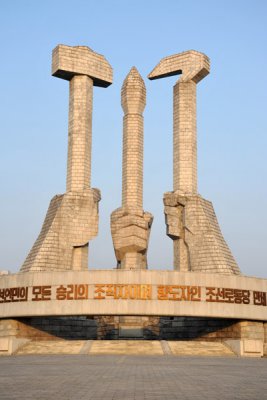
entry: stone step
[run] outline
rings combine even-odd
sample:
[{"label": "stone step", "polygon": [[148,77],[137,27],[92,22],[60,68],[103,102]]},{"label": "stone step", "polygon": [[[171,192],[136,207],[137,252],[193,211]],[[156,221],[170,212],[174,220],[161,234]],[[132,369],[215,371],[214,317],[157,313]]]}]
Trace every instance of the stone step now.
[{"label": "stone step", "polygon": [[86,341],[68,340],[54,340],[52,341],[43,340],[39,341],[33,341],[29,342],[20,348],[16,353],[17,355],[38,354],[79,354]]},{"label": "stone step", "polygon": [[164,353],[160,341],[133,340],[102,340],[100,341],[93,341],[93,343],[90,350],[90,354],[123,354],[128,355],[126,354],[147,355],[163,355]]},{"label": "stone step", "polygon": [[218,342],[194,341],[169,341],[168,343],[172,354],[178,356],[235,356],[235,353],[231,350],[225,344]]},{"label": "stone step", "polygon": [[221,356],[226,357],[235,355],[224,343],[200,341],[161,341],[153,340],[149,341],[145,340],[79,340],[59,340],[51,341],[43,340],[41,341],[31,341],[22,346],[16,353],[18,355],[41,354],[109,354],[138,355],[162,355],[185,356]]}]

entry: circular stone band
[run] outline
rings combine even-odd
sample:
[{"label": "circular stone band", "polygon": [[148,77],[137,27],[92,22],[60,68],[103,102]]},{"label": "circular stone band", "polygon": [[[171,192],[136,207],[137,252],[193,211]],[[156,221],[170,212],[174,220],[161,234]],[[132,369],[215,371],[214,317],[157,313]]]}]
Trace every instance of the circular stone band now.
[{"label": "circular stone band", "polygon": [[75,271],[22,273],[0,276],[0,318],[9,318],[33,316],[100,315],[131,315],[154,316],[182,316],[222,318],[226,318],[267,321],[267,279],[235,275],[223,275],[191,272],[183,273],[175,271],[123,270],[93,270],[79,272]]}]

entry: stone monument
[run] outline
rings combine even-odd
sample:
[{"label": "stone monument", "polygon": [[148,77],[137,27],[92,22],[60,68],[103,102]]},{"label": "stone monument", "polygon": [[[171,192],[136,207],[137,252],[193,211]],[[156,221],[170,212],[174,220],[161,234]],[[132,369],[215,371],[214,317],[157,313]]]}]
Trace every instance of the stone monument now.
[{"label": "stone monument", "polygon": [[99,189],[91,188],[91,153],[92,129],[93,86],[108,87],[112,82],[112,68],[103,56],[94,52],[90,48],[83,46],[72,47],[59,44],[53,51],[52,64],[52,75],[69,81],[69,122],[68,145],[67,180],[66,194],[57,195],[52,199],[41,231],[29,254],[21,268],[21,272],[65,270],[88,270],[88,257],[89,241],[96,237],[98,232],[98,203],[101,197]]},{"label": "stone monument", "polygon": [[[111,214],[111,231],[118,268],[102,270],[88,270],[88,255],[89,243],[98,233],[98,203],[100,199],[100,190],[91,188],[91,159],[93,86],[108,87],[112,82],[112,68],[105,58],[87,47],[58,45],[53,51],[52,75],[70,81],[67,180],[66,193],[54,197],[51,202],[40,234],[17,275],[0,271],[0,354],[12,354],[38,339],[54,340],[59,338],[84,340],[133,338],[161,340],[162,352],[170,355],[176,344],[167,340],[188,340],[217,341],[234,354],[260,357],[267,354],[267,280],[242,275],[222,235],[212,204],[198,194],[197,181],[196,85],[209,73],[210,67],[208,56],[193,50],[163,58],[149,75],[149,80],[183,74],[174,87],[173,102],[173,190],[164,194],[164,209],[168,235],[174,242],[174,270],[148,271],[147,254],[150,231],[153,219],[151,214],[143,210],[143,113],[146,103],[146,90],[144,81],[134,66],[123,82],[121,93],[121,102],[124,113],[123,132],[122,205]],[[91,343],[84,343],[83,350],[87,355]]]},{"label": "stone monument", "polygon": [[211,202],[204,199],[198,194],[197,187],[197,135],[196,112],[196,85],[209,74],[210,68],[209,59],[205,54],[191,50],[162,59],[147,77],[151,80],[182,74],[182,76],[174,86],[173,91],[173,191],[164,194],[164,209],[167,228],[167,235],[173,240],[174,254],[174,268],[179,271],[193,271],[219,273],[240,274],[239,269],[223,237]]},{"label": "stone monument", "polygon": [[151,214],[143,211],[143,113],[146,103],[146,90],[144,82],[142,78],[134,66],[125,79],[121,91],[121,102],[124,113],[123,124],[123,155],[122,178],[122,207],[114,211],[111,216],[111,229],[118,268],[127,269],[147,269],[147,250],[151,225],[152,225],[153,218]]}]

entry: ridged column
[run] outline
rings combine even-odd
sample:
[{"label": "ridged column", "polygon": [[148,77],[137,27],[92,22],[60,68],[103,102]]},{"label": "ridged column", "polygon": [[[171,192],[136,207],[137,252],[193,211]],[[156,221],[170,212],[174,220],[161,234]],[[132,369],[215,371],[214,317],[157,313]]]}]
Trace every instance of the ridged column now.
[{"label": "ridged column", "polygon": [[142,209],[143,207],[143,114],[146,102],[146,90],[142,79],[137,70],[133,67],[124,82],[122,89],[122,107],[124,111],[123,126],[123,156],[122,179],[122,206],[131,206]]},{"label": "ridged column", "polygon": [[185,194],[197,194],[197,140],[196,117],[196,82],[192,81],[182,82],[178,81],[173,88],[173,190]]},{"label": "ridged column", "polygon": [[67,191],[80,191],[90,187],[91,181],[91,154],[92,132],[92,113],[93,91],[93,81],[90,77],[83,75],[76,75],[70,80],[69,109],[69,121],[68,144],[67,184]]}]

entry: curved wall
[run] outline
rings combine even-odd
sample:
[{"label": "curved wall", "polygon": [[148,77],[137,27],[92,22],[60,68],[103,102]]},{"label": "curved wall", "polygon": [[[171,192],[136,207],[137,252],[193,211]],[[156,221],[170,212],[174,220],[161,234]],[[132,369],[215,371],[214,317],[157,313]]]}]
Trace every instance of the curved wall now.
[{"label": "curved wall", "polygon": [[154,316],[190,316],[267,321],[267,307],[266,303],[267,291],[267,280],[258,278],[234,275],[205,274],[201,273],[182,273],[174,271],[157,271],[141,270],[137,271],[125,270],[94,270],[79,272],[44,272],[24,273],[0,276],[0,318],[9,318],[35,316],[94,315],[131,315]]}]

